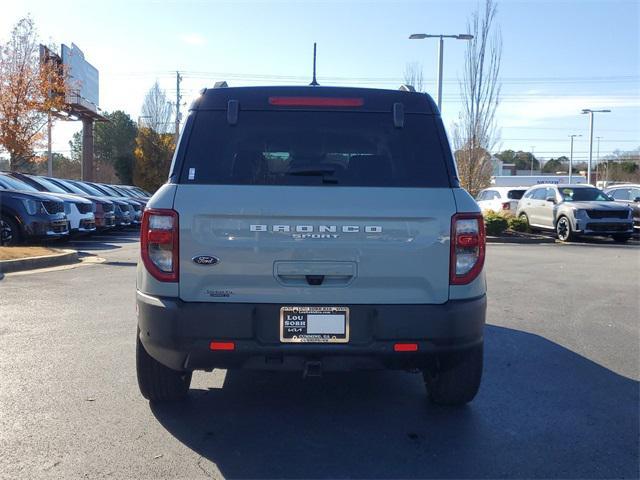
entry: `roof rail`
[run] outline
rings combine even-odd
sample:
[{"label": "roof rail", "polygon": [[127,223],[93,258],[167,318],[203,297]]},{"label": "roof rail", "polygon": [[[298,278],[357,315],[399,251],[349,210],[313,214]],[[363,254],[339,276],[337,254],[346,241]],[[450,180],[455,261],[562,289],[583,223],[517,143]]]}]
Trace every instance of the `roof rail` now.
[{"label": "roof rail", "polygon": [[402,84],[399,88],[400,91],[415,92],[416,92],[416,89],[414,87],[414,86],[406,84]]},{"label": "roof rail", "polygon": [[219,81],[214,83],[214,87],[212,88],[227,88],[228,86],[227,82],[225,81]]}]

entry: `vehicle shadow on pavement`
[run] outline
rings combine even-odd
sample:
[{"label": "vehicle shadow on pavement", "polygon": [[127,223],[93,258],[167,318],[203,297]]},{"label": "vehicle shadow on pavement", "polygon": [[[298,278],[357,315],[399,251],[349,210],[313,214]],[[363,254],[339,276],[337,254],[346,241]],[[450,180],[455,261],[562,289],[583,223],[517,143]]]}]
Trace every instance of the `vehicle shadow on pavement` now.
[{"label": "vehicle shadow on pavement", "polygon": [[299,375],[237,371],[228,371],[223,389],[191,390],[189,401],[180,405],[152,405],[152,411],[160,423],[181,442],[215,464],[225,478],[470,478],[493,477],[570,478],[636,477],[638,473],[639,435],[638,382],[617,374],[561,346],[536,335],[501,327],[487,326],[485,372],[480,393],[471,405],[457,410],[428,405],[420,375],[398,372],[336,374],[304,380]]}]

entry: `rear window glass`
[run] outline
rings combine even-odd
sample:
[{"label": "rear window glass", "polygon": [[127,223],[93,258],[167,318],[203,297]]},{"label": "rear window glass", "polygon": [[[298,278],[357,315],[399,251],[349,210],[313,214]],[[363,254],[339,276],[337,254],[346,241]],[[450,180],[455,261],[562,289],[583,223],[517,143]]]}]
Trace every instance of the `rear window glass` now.
[{"label": "rear window glass", "polygon": [[399,187],[449,187],[449,180],[445,160],[434,117],[416,114],[406,114],[403,128],[394,127],[392,113],[273,111],[241,111],[237,125],[228,125],[226,111],[201,111],[196,114],[180,173],[179,183],[253,185],[309,185]]},{"label": "rear window glass", "polygon": [[521,199],[524,194],[526,190],[522,189],[524,190],[512,190],[508,191],[507,196],[510,199],[518,200]]}]

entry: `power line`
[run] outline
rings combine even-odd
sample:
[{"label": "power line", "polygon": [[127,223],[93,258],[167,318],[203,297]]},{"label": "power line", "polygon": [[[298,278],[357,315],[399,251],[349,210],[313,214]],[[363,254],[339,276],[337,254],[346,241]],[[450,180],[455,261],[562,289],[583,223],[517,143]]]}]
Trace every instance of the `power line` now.
[{"label": "power line", "polygon": [[[503,84],[557,83],[564,84],[607,83],[637,83],[640,79],[639,75],[613,75],[611,76],[567,77],[552,76],[548,77],[501,77],[499,81]],[[221,78],[243,80],[286,80],[300,82],[306,82],[309,78],[305,75],[286,75],[259,73],[249,73],[202,71],[182,70],[181,72],[184,78],[199,79],[217,79]],[[401,76],[385,77],[374,77],[366,76],[362,77],[334,76],[322,77],[325,82],[338,81],[376,83],[401,83],[405,80]],[[138,71],[112,72],[100,72],[106,76],[142,76],[169,77],[174,75],[175,71]],[[459,83],[461,79],[455,78],[444,78],[443,83]],[[424,82],[434,82],[436,78],[424,78]]]}]

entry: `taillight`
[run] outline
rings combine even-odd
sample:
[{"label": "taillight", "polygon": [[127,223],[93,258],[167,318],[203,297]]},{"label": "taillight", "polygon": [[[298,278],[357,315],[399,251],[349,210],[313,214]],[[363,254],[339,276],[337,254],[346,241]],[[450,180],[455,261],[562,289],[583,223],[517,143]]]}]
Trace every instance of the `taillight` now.
[{"label": "taillight", "polygon": [[178,214],[174,210],[166,209],[149,209],[144,211],[141,226],[141,257],[146,268],[153,277],[162,282],[178,282],[178,261],[179,255]]},{"label": "taillight", "polygon": [[462,285],[467,284],[474,280],[480,273],[484,264],[485,252],[485,229],[483,217],[480,213],[459,213],[452,216],[451,233],[450,278],[450,284],[455,285]]},{"label": "taillight", "polygon": [[510,202],[503,202],[502,205],[502,209],[505,210],[509,210],[510,208]]}]

